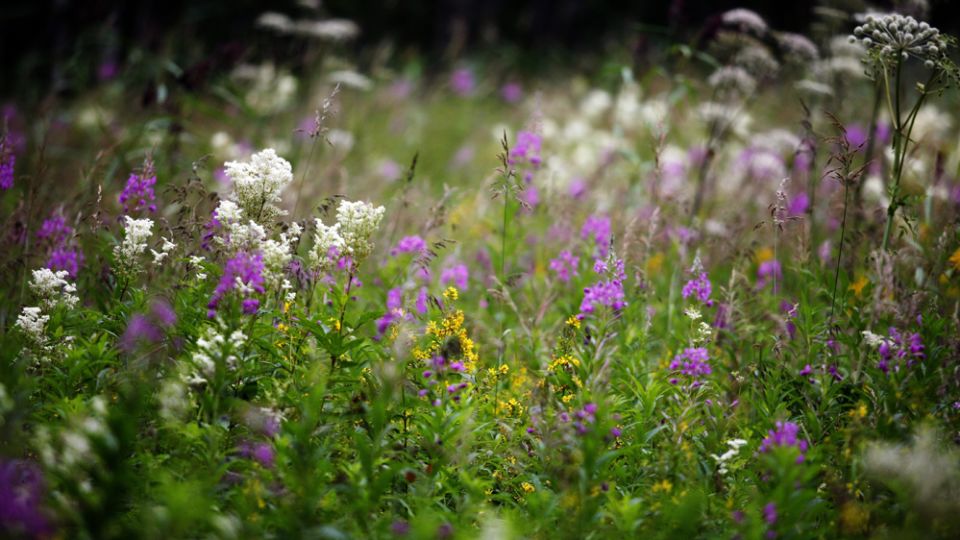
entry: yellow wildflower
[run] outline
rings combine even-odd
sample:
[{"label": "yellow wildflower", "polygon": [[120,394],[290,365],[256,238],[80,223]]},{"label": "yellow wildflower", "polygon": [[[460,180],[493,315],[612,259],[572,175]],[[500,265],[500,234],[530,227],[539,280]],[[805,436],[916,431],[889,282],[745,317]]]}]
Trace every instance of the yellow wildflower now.
[{"label": "yellow wildflower", "polygon": [[960,271],[960,247],[958,247],[956,251],[952,254],[948,260],[955,270]]},{"label": "yellow wildflower", "polygon": [[531,483],[527,482],[522,482],[521,487],[525,493],[532,493],[536,491],[536,489]]},{"label": "yellow wildflower", "polygon": [[579,329],[581,326],[581,322],[580,320],[577,316],[573,315],[566,320],[566,324],[574,328]]},{"label": "yellow wildflower", "polygon": [[451,300],[458,300],[459,296],[459,292],[455,287],[449,286],[443,293],[443,298]]},{"label": "yellow wildflower", "polygon": [[863,289],[869,284],[869,280],[865,276],[861,275],[856,281],[850,284],[849,290],[853,291],[856,297],[861,297]]}]

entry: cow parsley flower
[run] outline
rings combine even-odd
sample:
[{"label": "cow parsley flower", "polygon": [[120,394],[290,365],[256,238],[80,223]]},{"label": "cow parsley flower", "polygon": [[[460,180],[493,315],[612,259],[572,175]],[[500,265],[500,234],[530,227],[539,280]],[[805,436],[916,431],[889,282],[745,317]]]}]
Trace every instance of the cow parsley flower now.
[{"label": "cow parsley flower", "polygon": [[233,191],[229,197],[243,210],[244,214],[259,223],[267,223],[286,213],[275,205],[280,202],[282,190],[293,180],[292,166],[288,161],[278,156],[275,150],[268,148],[253,155],[248,162],[230,161],[225,164],[226,175],[232,180]]},{"label": "cow parsley flower", "polygon": [[742,32],[752,32],[759,35],[764,34],[767,30],[767,25],[763,18],[755,12],[744,8],[738,8],[724,12],[721,17],[722,22],[727,25],[736,27]]},{"label": "cow parsley flower", "polygon": [[851,42],[858,41],[869,50],[879,53],[884,58],[905,60],[912,56],[925,62],[928,67],[933,67],[936,62],[942,59],[947,47],[947,42],[937,29],[924,22],[919,22],[912,17],[893,13],[881,15],[868,14],[863,25],[855,27],[854,34],[850,38]]}]

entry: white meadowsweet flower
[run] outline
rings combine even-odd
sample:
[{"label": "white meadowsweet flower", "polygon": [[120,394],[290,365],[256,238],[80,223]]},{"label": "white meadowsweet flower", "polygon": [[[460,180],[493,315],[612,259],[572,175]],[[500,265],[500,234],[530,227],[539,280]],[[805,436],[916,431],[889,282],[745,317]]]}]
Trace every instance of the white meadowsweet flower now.
[{"label": "white meadowsweet flower", "polygon": [[372,239],[377,230],[385,212],[385,208],[360,201],[353,202],[342,200],[337,211],[337,220],[340,227],[339,233],[343,239],[345,249],[354,259],[358,263],[370,253],[374,247]]},{"label": "white meadowsweet flower", "polygon": [[49,320],[49,316],[43,314],[40,307],[24,307],[21,312],[16,321],[15,326],[19,328],[34,342],[38,344],[43,344],[46,324]]},{"label": "white meadowsweet flower", "polygon": [[69,308],[74,307],[80,299],[76,296],[76,286],[67,280],[68,272],[64,270],[54,271],[47,268],[32,270],[32,278],[30,284],[30,289],[41,301],[41,305],[45,308],[51,309],[61,304]]},{"label": "white meadowsweet flower", "polygon": [[269,148],[255,154],[246,162],[232,161],[225,163],[225,169],[233,184],[233,191],[230,198],[241,208],[246,216],[260,222],[269,222],[286,213],[275,205],[281,201],[281,192],[293,179],[292,167],[290,163],[276,154],[275,150]]},{"label": "white meadowsweet flower", "polygon": [[344,247],[344,240],[339,233],[340,227],[339,223],[329,226],[325,225],[318,217],[315,221],[316,228],[313,239],[313,245],[309,253],[309,262],[313,268],[324,269],[328,267],[332,262],[330,256],[332,250],[336,250],[338,253],[343,251]]},{"label": "white meadowsweet flower", "polygon": [[153,222],[150,218],[138,219],[134,219],[129,216],[124,216],[125,220],[124,229],[124,237],[121,243],[115,247],[114,251],[118,264],[126,270],[135,271],[139,269],[137,262],[138,257],[147,250],[147,242],[152,235]]},{"label": "white meadowsweet flower", "polygon": [[243,217],[243,212],[235,202],[227,199],[222,199],[219,204],[216,213],[217,220],[223,225],[240,222]]},{"label": "white meadowsweet flower", "polygon": [[863,330],[862,333],[865,342],[868,346],[876,348],[883,344],[888,342],[888,339],[882,336],[867,330]]}]

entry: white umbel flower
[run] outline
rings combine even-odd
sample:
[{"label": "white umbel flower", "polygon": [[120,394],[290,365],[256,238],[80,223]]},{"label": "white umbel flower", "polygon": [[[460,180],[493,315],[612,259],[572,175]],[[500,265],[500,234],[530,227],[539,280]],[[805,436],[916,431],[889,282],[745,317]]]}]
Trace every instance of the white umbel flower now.
[{"label": "white umbel flower", "polygon": [[290,163],[276,154],[275,150],[268,148],[255,154],[246,162],[232,161],[225,164],[226,173],[233,182],[233,192],[230,197],[243,211],[246,216],[263,224],[270,221],[286,213],[275,205],[281,201],[282,190],[293,180],[292,167]]}]

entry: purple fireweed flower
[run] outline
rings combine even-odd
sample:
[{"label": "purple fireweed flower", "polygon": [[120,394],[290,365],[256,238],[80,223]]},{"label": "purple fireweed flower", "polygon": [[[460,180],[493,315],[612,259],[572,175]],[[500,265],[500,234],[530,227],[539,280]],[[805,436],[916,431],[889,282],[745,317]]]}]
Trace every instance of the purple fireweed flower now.
[{"label": "purple fireweed flower", "polygon": [[764,521],[769,525],[774,524],[777,520],[778,515],[777,514],[776,504],[772,502],[764,506],[763,511],[762,510]]},{"label": "purple fireweed flower", "polygon": [[560,252],[557,258],[552,259],[549,264],[549,269],[556,273],[558,279],[563,282],[569,282],[572,276],[578,275],[577,269],[579,261],[579,257],[575,256],[568,249]]},{"label": "purple fireweed flower", "polygon": [[581,303],[579,318],[583,318],[587,315],[595,312],[597,308],[605,307],[617,312],[627,306],[623,285],[626,277],[624,269],[624,263],[622,259],[617,259],[614,264],[614,268],[610,270],[604,261],[597,259],[594,266],[594,271],[601,274],[606,274],[606,279],[602,279],[592,286],[584,288],[584,296]]},{"label": "purple fireweed flower", "polygon": [[707,306],[712,306],[713,302],[710,298],[712,291],[712,285],[706,272],[701,272],[696,278],[692,279],[685,284],[682,290],[682,294],[683,298],[693,297]]},{"label": "purple fireweed flower", "polygon": [[155,325],[143,314],[135,314],[130,317],[126,330],[120,340],[119,347],[128,353],[136,349],[137,345],[144,342],[149,343],[154,343],[159,342],[162,338],[162,334],[159,328]]},{"label": "purple fireweed flower", "polygon": [[813,370],[810,364],[806,364],[802,370],[799,373],[800,376],[808,376],[812,374]]},{"label": "purple fireweed flower", "polygon": [[452,282],[459,289],[466,290],[468,286],[469,276],[469,268],[464,264],[458,264],[445,268],[441,273],[440,280],[441,284],[445,286]]},{"label": "purple fireweed flower", "polygon": [[53,531],[42,506],[46,488],[42,470],[33,463],[21,460],[2,460],[0,464],[0,530],[15,538],[20,536],[37,538],[49,536]]},{"label": "purple fireweed flower", "polygon": [[5,191],[11,189],[14,184],[14,173],[16,158],[10,145],[5,137],[0,139],[0,189]]},{"label": "purple fireweed flower", "polygon": [[795,216],[799,216],[805,214],[809,207],[809,196],[804,192],[799,192],[791,198],[789,205],[787,209],[788,215]]},{"label": "purple fireweed flower", "polygon": [[587,189],[587,185],[585,181],[581,178],[573,178],[568,187],[568,193],[571,198],[575,199],[579,199],[583,197],[586,193]]},{"label": "purple fireweed flower", "polygon": [[251,442],[247,441],[242,443],[238,449],[238,454],[245,459],[250,459],[255,461],[267,468],[272,468],[275,461],[275,455],[273,447],[269,443],[261,442]]},{"label": "purple fireweed flower", "polygon": [[175,311],[167,301],[161,298],[157,298],[151,305],[151,315],[160,327],[168,327],[176,324],[177,318]]},{"label": "purple fireweed flower", "polygon": [[611,221],[609,217],[593,215],[587,218],[581,229],[581,238],[585,240],[593,238],[597,251],[601,257],[606,257],[609,251],[611,234]]},{"label": "purple fireweed flower", "polygon": [[403,292],[402,288],[393,288],[388,291],[386,306],[387,310],[385,314],[376,320],[377,334],[374,339],[378,341],[382,339],[388,329],[398,320],[402,319]]},{"label": "purple fireweed flower", "polygon": [[785,301],[781,301],[780,308],[785,317],[785,328],[790,339],[794,339],[796,334],[796,326],[793,320],[797,316],[798,304]]},{"label": "purple fireweed flower", "polygon": [[390,256],[395,257],[401,254],[408,254],[413,253],[419,255],[427,251],[427,245],[423,238],[416,235],[403,237],[390,252]]},{"label": "purple fireweed flower", "polygon": [[235,257],[227,261],[221,278],[208,305],[208,316],[212,318],[215,314],[221,300],[231,290],[238,289],[244,297],[242,304],[244,313],[249,314],[255,313],[259,306],[259,301],[252,297],[253,292],[264,294],[264,280],[263,276],[264,264],[260,253],[249,254],[245,252],[239,252]]},{"label": "purple fireweed flower", "polygon": [[527,163],[537,168],[542,162],[541,154],[542,144],[542,137],[536,133],[529,131],[520,131],[517,135],[517,141],[514,147],[510,151],[507,162],[511,165],[515,165]]},{"label": "purple fireweed flower", "polygon": [[53,245],[57,246],[61,245],[67,241],[73,232],[73,228],[68,225],[63,215],[56,213],[44,221],[36,234],[37,238],[49,240]]},{"label": "purple fireweed flower", "polygon": [[774,280],[778,281],[782,280],[782,268],[778,260],[772,259],[760,263],[757,274],[757,287],[761,289],[766,287],[767,283]]},{"label": "purple fireweed flower", "polygon": [[808,443],[806,440],[799,438],[799,427],[797,423],[777,421],[774,429],[768,431],[768,435],[764,438],[759,449],[761,453],[766,453],[777,447],[795,447],[800,451],[796,461],[799,464],[805,460],[805,453],[808,448]]},{"label": "purple fireweed flower", "polygon": [[451,73],[450,84],[453,92],[462,97],[469,97],[474,91],[476,86],[474,75],[472,70],[468,68],[460,68]]},{"label": "purple fireweed flower", "polygon": [[124,188],[119,197],[119,201],[123,206],[124,212],[128,214],[134,212],[145,210],[152,212],[156,212],[155,196],[154,187],[156,183],[156,176],[152,162],[147,161],[143,171],[139,174],[131,173]]},{"label": "purple fireweed flower", "polygon": [[45,267],[55,271],[65,270],[72,279],[76,279],[83,260],[82,253],[72,248],[60,247],[55,249],[51,252]]},{"label": "purple fireweed flower", "polygon": [[428,297],[429,299],[428,291],[426,287],[421,287],[418,294],[415,304],[415,308],[418,314],[423,315],[427,313],[429,305],[428,304]]},{"label": "purple fireweed flower", "polygon": [[854,123],[845,127],[845,139],[852,149],[860,151],[867,141],[868,136],[867,131],[861,124]]},{"label": "purple fireweed flower", "polygon": [[908,335],[901,332],[895,327],[890,327],[888,332],[889,338],[882,341],[878,348],[880,359],[878,363],[878,368],[885,373],[889,373],[891,366],[894,371],[899,371],[903,362],[907,367],[911,367],[926,358],[924,345],[920,334],[915,332]]},{"label": "purple fireweed flower", "polygon": [[523,87],[517,82],[513,81],[505,84],[501,87],[500,92],[501,97],[505,102],[513,104],[519,101],[523,98]]},{"label": "purple fireweed flower", "polygon": [[390,528],[393,535],[398,536],[406,536],[410,531],[410,525],[407,521],[401,520],[397,520],[392,523]]},{"label": "purple fireweed flower", "polygon": [[[700,378],[712,373],[712,369],[709,363],[709,353],[705,348],[699,347],[694,348],[687,348],[673,359],[669,366],[670,371],[678,372],[688,378],[692,381],[692,387],[696,388],[702,384]],[[670,380],[671,384],[676,384],[680,381],[675,377]]]}]

